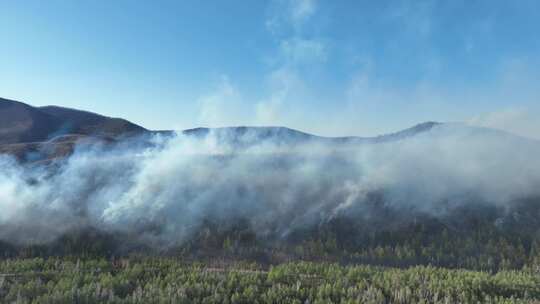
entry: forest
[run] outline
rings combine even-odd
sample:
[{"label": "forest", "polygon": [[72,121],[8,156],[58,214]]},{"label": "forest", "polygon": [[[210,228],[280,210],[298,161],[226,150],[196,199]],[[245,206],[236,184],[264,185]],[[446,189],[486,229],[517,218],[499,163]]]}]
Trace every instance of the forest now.
[{"label": "forest", "polygon": [[148,227],[146,231],[136,231],[128,233],[106,231],[89,227],[74,229],[51,242],[30,244],[19,244],[12,242],[0,242],[0,252],[4,258],[22,258],[70,256],[84,258],[106,258],[136,255],[179,257],[191,260],[209,260],[248,261],[266,265],[272,265],[292,261],[334,262],[344,264],[362,264],[403,268],[420,265],[494,272],[502,270],[519,270],[525,267],[540,267],[540,219],[535,215],[540,213],[540,203],[536,198],[516,205],[509,209],[498,209],[492,206],[470,205],[452,209],[443,217],[401,210],[382,205],[374,204],[371,210],[364,210],[369,217],[343,215],[324,222],[291,229],[287,235],[257,231],[250,219],[242,217],[224,219],[207,218],[193,231],[189,238],[171,244],[155,243],[141,237],[142,233],[159,235],[160,228]]},{"label": "forest", "polygon": [[[538,303],[540,299],[540,244],[538,220],[534,216],[537,204],[534,200],[505,211],[487,207],[461,208],[443,218],[417,214],[410,217],[391,209],[378,210],[385,217],[355,218],[343,216],[324,223],[292,231],[286,236],[262,234],[254,229],[248,219],[242,218],[225,222],[207,219],[188,240],[172,246],[153,246],[141,243],[136,235],[103,232],[97,229],[74,230],[51,243],[29,245],[1,244],[3,257],[0,263],[0,297],[7,303],[480,303]],[[410,220],[397,223],[399,216]]]},{"label": "forest", "polygon": [[346,266],[333,263],[293,262],[266,267],[253,263],[222,264],[217,261],[210,263],[187,262],[181,259],[169,258],[133,258],[127,259],[69,259],[63,258],[5,259],[0,264],[0,297],[7,303],[481,303],[537,303],[540,298],[540,276],[537,269],[526,267],[520,270],[506,270],[493,273],[480,271],[456,270],[427,266],[416,266],[405,269],[362,265]]}]

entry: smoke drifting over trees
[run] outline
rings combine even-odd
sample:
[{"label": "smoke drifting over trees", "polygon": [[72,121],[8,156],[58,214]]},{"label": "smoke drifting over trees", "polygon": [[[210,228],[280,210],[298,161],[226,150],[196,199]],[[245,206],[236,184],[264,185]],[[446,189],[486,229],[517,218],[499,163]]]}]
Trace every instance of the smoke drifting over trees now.
[{"label": "smoke drifting over trees", "polygon": [[[338,218],[375,223],[370,229],[387,229],[415,221],[424,216],[445,220],[459,208],[497,210],[492,225],[503,225],[507,215],[523,202],[540,196],[540,146],[538,142],[491,130],[466,127],[461,125],[443,124],[411,137],[379,143],[345,142],[336,145],[314,140],[285,143],[271,137],[256,142],[250,130],[237,137],[220,129],[200,136],[182,134],[169,138],[156,136],[148,146],[123,144],[112,148],[86,145],[77,149],[71,157],[46,165],[23,165],[4,155],[0,160],[0,239],[18,245],[49,242],[74,229],[90,228],[109,233],[123,233],[137,236],[140,241],[158,246],[180,245],[191,238],[208,221],[227,226],[239,220],[247,221],[257,238],[285,239],[296,231],[319,226]],[[525,219],[537,224],[540,214],[529,213]]]}]

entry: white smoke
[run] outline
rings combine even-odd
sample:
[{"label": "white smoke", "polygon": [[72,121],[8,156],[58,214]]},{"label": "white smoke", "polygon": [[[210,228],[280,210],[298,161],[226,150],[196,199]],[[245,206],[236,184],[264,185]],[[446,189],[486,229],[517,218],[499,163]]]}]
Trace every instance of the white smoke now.
[{"label": "white smoke", "polygon": [[[93,227],[110,232],[140,232],[141,236],[166,244],[178,244],[190,236],[206,218],[225,221],[241,217],[248,219],[259,234],[285,234],[292,229],[325,221],[337,216],[370,216],[365,206],[371,192],[384,192],[384,203],[392,207],[427,212],[436,216],[445,213],[445,208],[477,202],[488,203],[504,207],[518,199],[540,195],[540,146],[538,142],[495,131],[449,124],[437,126],[416,136],[385,143],[343,144],[318,142],[286,145],[269,139],[253,145],[239,147],[234,140],[211,134],[204,137],[180,135],[146,148],[122,147],[106,150],[101,147],[80,147],[71,157],[52,166],[37,166],[22,165],[5,156],[0,158],[0,240],[18,243],[48,242],[77,227]],[[156,230],[145,230],[150,227],[160,227]],[[249,132],[242,137],[251,137]]]}]

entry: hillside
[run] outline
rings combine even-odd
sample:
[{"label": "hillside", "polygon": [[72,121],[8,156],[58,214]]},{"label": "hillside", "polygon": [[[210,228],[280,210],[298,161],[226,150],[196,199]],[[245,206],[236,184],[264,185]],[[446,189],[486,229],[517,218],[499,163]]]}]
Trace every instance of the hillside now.
[{"label": "hillside", "polygon": [[[94,142],[109,143],[136,136],[158,134],[170,136],[174,131],[150,131],[140,126],[120,118],[113,118],[90,112],[56,106],[34,107],[21,102],[0,98],[0,154],[11,154],[21,161],[42,161],[70,155],[78,143],[90,143]],[[399,132],[375,137],[323,137],[284,127],[250,127],[246,126],[218,128],[195,128],[182,131],[184,135],[202,138],[210,134],[216,138],[218,142],[232,145],[239,148],[251,146],[265,142],[280,145],[295,145],[309,143],[333,144],[337,145],[346,144],[375,143],[386,142],[404,139],[429,130],[439,124],[434,122],[427,122]]]},{"label": "hillside", "polygon": [[57,133],[66,134],[81,134],[91,136],[104,136],[113,137],[126,136],[143,133],[147,131],[146,129],[121,118],[112,118],[89,112],[73,109],[55,106],[44,106],[36,109],[63,121],[62,129],[58,130]]},{"label": "hillside", "polygon": [[[0,206],[6,210],[0,214],[0,251],[6,256],[117,256],[135,252],[170,254],[190,259],[245,259],[270,264],[294,260],[334,261],[403,267],[423,265],[493,271],[539,266],[540,237],[540,143],[500,131],[457,124],[427,122],[399,132],[375,137],[322,137],[283,127],[196,128],[183,131],[183,135],[160,141],[147,140],[155,134],[168,135],[169,131],[150,131],[126,121],[77,110],[55,107],[35,108],[22,103],[3,100],[1,112],[3,137],[0,152],[16,155],[20,164],[0,157]],[[72,149],[87,144],[92,145],[102,143],[105,149]],[[67,161],[53,162],[54,166],[39,166],[56,158]]]},{"label": "hillside", "polygon": [[147,131],[144,128],[122,119],[108,117],[89,112],[55,106],[37,107],[33,107],[21,102],[0,98],[0,144],[14,144],[46,141],[58,136],[70,134],[76,134],[88,136],[116,137],[140,133]]},{"label": "hillside", "polygon": [[108,117],[89,112],[55,106],[35,107],[17,101],[0,98],[0,153],[12,155],[22,161],[41,161],[66,156],[71,154],[76,144],[83,142],[88,143],[96,142],[109,143],[121,138],[133,136],[147,132],[144,128],[123,119]]},{"label": "hillside", "polygon": [[5,99],[0,99],[0,144],[12,144],[32,142],[43,141],[47,139],[62,127],[63,121],[59,118],[23,103]]},{"label": "hillside", "polygon": [[285,127],[277,127],[273,126],[265,127],[249,127],[245,126],[235,127],[209,128],[197,128],[184,130],[183,134],[200,138],[208,136],[213,136],[218,142],[231,144],[243,147],[254,145],[264,142],[268,142],[279,145],[293,145],[309,143],[334,144],[334,145],[349,144],[379,143],[395,141],[411,137],[430,130],[434,127],[442,124],[435,122],[425,122],[398,132],[372,137],[347,136],[343,137],[325,137],[311,134]]}]

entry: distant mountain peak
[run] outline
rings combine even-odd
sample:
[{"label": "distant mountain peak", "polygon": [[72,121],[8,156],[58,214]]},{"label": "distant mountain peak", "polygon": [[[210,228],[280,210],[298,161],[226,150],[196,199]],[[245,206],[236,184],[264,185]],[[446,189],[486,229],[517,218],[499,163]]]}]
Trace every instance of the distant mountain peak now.
[{"label": "distant mountain peak", "polygon": [[11,154],[24,161],[30,161],[46,159],[69,155],[76,144],[82,140],[86,142],[107,142],[123,137],[145,133],[147,130],[124,119],[112,118],[89,112],[55,106],[35,107],[10,99],[0,98],[0,154]]},{"label": "distant mountain peak", "polygon": [[[173,135],[173,131],[150,131],[142,127],[120,118],[113,118],[86,111],[57,106],[34,107],[14,100],[0,98],[0,153],[9,153],[16,150],[19,159],[24,159],[25,151],[38,151],[40,146],[47,145],[62,146],[62,155],[68,155],[74,146],[82,140],[87,141],[113,142],[122,138],[143,134],[150,135],[154,134]],[[315,135],[283,126],[241,126],[210,128],[195,128],[182,131],[183,135],[203,138],[211,135],[219,142],[233,145],[240,148],[254,145],[265,142],[286,146],[307,143],[344,144],[365,144],[394,141],[417,135],[430,130],[441,123],[432,121],[427,121],[398,132],[372,137],[359,137],[355,136],[339,137],[327,137]]]},{"label": "distant mountain peak", "polygon": [[245,126],[206,128],[205,127],[189,129],[182,131],[184,135],[202,138],[211,135],[219,141],[225,142],[241,146],[252,145],[265,141],[271,141],[276,144],[298,144],[310,142],[343,144],[348,143],[354,144],[359,143],[372,143],[392,141],[398,140],[413,136],[430,130],[434,127],[443,123],[430,121],[421,123],[407,129],[393,133],[385,134],[373,137],[360,137],[356,136],[336,137],[328,137],[315,135],[286,127],[280,126]]},{"label": "distant mountain peak", "polygon": [[413,129],[419,131],[429,130],[435,126],[441,125],[444,123],[433,121],[425,121],[427,122],[420,123],[408,129]]},{"label": "distant mountain peak", "polygon": [[431,121],[427,121],[427,122],[420,123],[409,128],[393,133],[386,134],[375,137],[378,138],[394,138],[392,139],[403,138],[413,136],[417,134],[429,131],[435,127],[443,124],[443,123]]},{"label": "distant mountain peak", "polygon": [[223,136],[231,135],[238,136],[249,136],[256,135],[261,137],[276,136],[291,136],[308,138],[313,137],[319,137],[314,135],[297,130],[286,127],[280,126],[233,126],[231,127],[224,127],[210,128],[202,127],[185,130],[181,132],[187,135],[195,135],[199,136],[206,135],[212,132],[214,135]]},{"label": "distant mountain peak", "polygon": [[134,134],[143,132],[147,130],[126,120],[117,118],[112,118],[85,111],[55,106],[37,107],[33,107],[24,103],[8,99],[0,98],[0,144],[34,142],[41,142],[60,135],[75,134],[90,136],[108,136],[112,137],[123,136],[127,134]]}]

